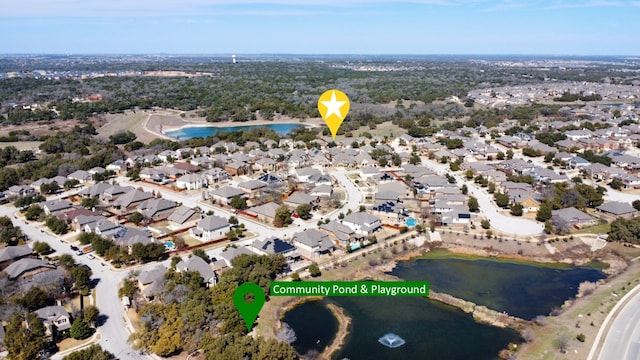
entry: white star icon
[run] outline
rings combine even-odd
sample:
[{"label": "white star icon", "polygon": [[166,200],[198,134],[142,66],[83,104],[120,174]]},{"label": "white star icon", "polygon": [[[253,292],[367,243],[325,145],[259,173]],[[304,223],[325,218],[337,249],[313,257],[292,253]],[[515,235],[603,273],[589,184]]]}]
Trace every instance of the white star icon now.
[{"label": "white star icon", "polygon": [[341,119],[343,119],[340,109],[345,103],[346,105],[346,101],[337,101],[335,93],[335,91],[332,91],[331,100],[329,101],[321,101],[321,102],[323,106],[327,107],[327,112],[324,118],[328,118],[332,115],[330,114],[334,114],[337,116]]}]

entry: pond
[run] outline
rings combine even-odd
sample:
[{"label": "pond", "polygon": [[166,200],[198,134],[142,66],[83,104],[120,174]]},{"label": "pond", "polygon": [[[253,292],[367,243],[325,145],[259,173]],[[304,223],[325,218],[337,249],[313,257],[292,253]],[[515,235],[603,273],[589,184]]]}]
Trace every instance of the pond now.
[{"label": "pond", "polygon": [[575,297],[580,283],[586,281],[594,282],[606,276],[596,267],[577,267],[561,264],[544,264],[528,262],[516,262],[491,258],[482,258],[456,255],[441,249],[436,249],[423,257],[400,262],[390,274],[406,280],[423,280],[430,281],[430,290],[449,294],[498,311],[504,311],[511,315],[529,320],[538,315],[547,315],[555,307],[559,307],[568,299]]},{"label": "pond", "polygon": [[[285,314],[283,321],[287,322],[295,331],[298,341],[294,346],[299,353],[304,354],[311,349],[322,350],[335,336],[337,325],[333,316],[323,303],[329,301],[343,308],[352,321],[349,334],[343,347],[332,359],[414,359],[420,358],[439,359],[497,359],[498,352],[512,342],[520,342],[520,336],[512,329],[503,329],[476,323],[471,316],[456,308],[420,297],[336,297],[319,301],[305,302]],[[399,337],[405,342],[400,347],[388,347],[379,340],[390,333]],[[327,318],[334,319],[327,324]]]},{"label": "pond", "polygon": [[205,138],[209,136],[213,136],[219,132],[225,132],[246,131],[254,127],[264,127],[272,130],[281,135],[285,135],[298,128],[307,126],[307,125],[296,123],[271,123],[273,124],[253,125],[227,126],[188,126],[178,129],[165,131],[164,134],[171,137],[182,140],[197,137],[201,137]]}]

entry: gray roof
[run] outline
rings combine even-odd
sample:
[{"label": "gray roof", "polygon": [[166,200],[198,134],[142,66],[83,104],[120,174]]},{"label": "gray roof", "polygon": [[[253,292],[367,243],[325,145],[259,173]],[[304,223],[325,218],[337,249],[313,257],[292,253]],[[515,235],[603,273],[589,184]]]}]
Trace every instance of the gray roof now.
[{"label": "gray roof", "polygon": [[572,223],[577,221],[579,222],[592,220],[592,218],[587,214],[579,210],[574,207],[569,207],[571,208],[566,208],[552,211],[552,216],[560,219],[566,222]]},{"label": "gray roof", "polygon": [[309,204],[313,203],[316,199],[316,198],[308,194],[303,192],[297,191],[290,196],[284,201],[295,205]]},{"label": "gray roof", "polygon": [[71,326],[70,315],[64,307],[60,306],[48,306],[37,310],[35,312],[39,318],[50,324],[52,324],[56,321],[61,318],[65,318],[68,320],[64,323],[60,325],[56,324],[57,331],[61,331],[69,329]]},{"label": "gray roof", "polygon": [[234,187],[229,186],[225,186],[218,189],[213,190],[212,189],[211,194],[224,198],[229,199],[235,196],[241,196],[245,194],[246,193],[242,190]]},{"label": "gray roof", "polygon": [[181,260],[176,266],[176,271],[191,271],[199,273],[201,275],[205,282],[209,282],[215,279],[215,274],[213,270],[209,264],[205,260],[198,256],[191,256],[187,261]]},{"label": "gray roof", "polygon": [[256,255],[254,253],[245,247],[237,247],[239,248],[232,247],[228,247],[228,248],[224,250],[220,253],[220,257],[226,261],[229,266],[231,266],[231,263],[234,258],[242,254],[252,255]]},{"label": "gray roof", "polygon": [[151,218],[161,212],[166,211],[172,209],[176,207],[176,202],[160,198],[161,199],[157,199],[153,198],[148,200],[141,204],[138,208],[145,217]]},{"label": "gray roof", "polygon": [[334,220],[326,224],[322,224],[319,228],[329,232],[333,234],[338,240],[345,242],[349,240],[351,236],[356,233],[349,227]]},{"label": "gray roof", "polygon": [[55,212],[71,208],[73,206],[72,205],[69,201],[65,200],[50,200],[52,201],[47,201],[43,203],[42,202],[42,207],[46,207],[47,208],[49,212]]},{"label": "gray roof", "polygon": [[194,210],[189,207],[182,205],[174,210],[174,211],[168,218],[169,221],[175,222],[181,224],[182,224],[188,220],[189,218],[195,214],[195,210]]},{"label": "gray roof", "polygon": [[56,267],[42,260],[38,259],[27,258],[23,258],[11,264],[4,270],[9,276],[9,278],[16,278],[28,271],[30,271],[40,267],[44,267],[52,269]]},{"label": "gray roof", "polygon": [[326,251],[334,247],[333,242],[329,238],[328,234],[315,229],[306,229],[306,230],[296,233],[293,238],[295,242],[296,241],[302,244],[306,245],[310,247],[318,247],[320,252]]},{"label": "gray roof", "polygon": [[212,231],[216,230],[221,229],[230,225],[227,219],[214,215],[210,215],[199,221],[197,225],[197,228],[204,231]]},{"label": "gray roof", "polygon": [[349,222],[354,224],[363,225],[371,224],[376,222],[377,220],[379,223],[380,219],[379,218],[375,216],[365,212],[355,212],[346,216],[343,220],[343,222]]},{"label": "gray roof", "polygon": [[148,233],[136,228],[127,227],[123,227],[122,231],[117,233],[114,237],[114,241],[117,245],[124,246],[131,246],[136,243],[148,244],[153,242],[154,238],[149,235]]},{"label": "gray roof", "polygon": [[145,271],[139,274],[137,278],[142,285],[146,285],[155,282],[155,281],[163,279],[168,269],[161,265],[159,265],[152,269]]},{"label": "gray roof", "polygon": [[636,209],[628,203],[612,201],[603,204],[595,208],[600,211],[606,212],[615,215],[622,215],[635,213]]},{"label": "gray roof", "polygon": [[0,248],[0,262],[3,262],[17,258],[20,258],[28,255],[33,252],[31,248],[27,245],[22,245],[18,246],[8,246],[4,248]]},{"label": "gray roof", "polygon": [[256,214],[261,215],[272,218],[274,218],[277,210],[277,209],[281,206],[276,203],[272,202],[253,207],[249,209],[252,212]]},{"label": "gray roof", "polygon": [[268,183],[258,180],[251,180],[247,181],[241,182],[238,185],[239,187],[244,188],[250,190],[254,190],[266,187]]},{"label": "gray roof", "polygon": [[114,200],[114,205],[119,206],[126,208],[130,206],[131,204],[143,201],[152,198],[152,194],[142,191],[134,189],[121,196],[115,201]]}]

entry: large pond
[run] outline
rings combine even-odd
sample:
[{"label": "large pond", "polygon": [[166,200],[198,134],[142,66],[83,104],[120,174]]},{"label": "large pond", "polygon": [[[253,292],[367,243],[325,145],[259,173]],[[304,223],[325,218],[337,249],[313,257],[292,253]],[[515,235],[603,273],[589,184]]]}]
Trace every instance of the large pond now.
[{"label": "large pond", "polygon": [[307,125],[295,123],[272,123],[274,124],[254,125],[228,126],[223,127],[215,126],[189,126],[174,130],[165,131],[164,134],[171,137],[182,140],[197,137],[201,137],[205,138],[209,136],[213,136],[219,132],[225,132],[246,131],[254,127],[264,127],[272,130],[281,135],[285,135],[298,128],[304,127]]},{"label": "large pond", "polygon": [[[349,336],[335,359],[414,359],[419,358],[442,359],[497,359],[498,352],[512,342],[520,342],[520,337],[514,330],[498,328],[475,322],[471,316],[456,308],[420,297],[337,297],[303,303],[285,314],[284,319],[296,332],[298,339],[296,350],[302,354],[313,349],[320,351],[335,337],[337,323],[323,303],[331,302],[343,308],[352,319]],[[596,281],[606,276],[596,267],[575,267],[557,264],[551,265],[459,256],[443,250],[436,250],[423,257],[401,262],[390,274],[406,280],[425,280],[430,282],[432,290],[442,292],[526,319],[531,319],[540,314],[545,315],[568,299],[574,297],[581,281]],[[388,333],[393,333],[404,339],[405,344],[396,348],[389,348],[379,343],[378,339]]]},{"label": "large pond", "polygon": [[[336,327],[332,322],[326,327],[327,317],[334,318],[322,302],[330,301],[343,308],[346,314],[352,318],[349,335],[342,349],[334,355],[334,359],[368,360],[373,359],[477,359],[497,359],[497,353],[511,342],[519,342],[521,337],[514,331],[476,323],[471,316],[458,309],[425,298],[413,297],[341,297],[303,303],[285,314],[283,321],[287,322],[296,332],[298,343],[294,344],[297,351],[304,354],[311,349],[321,350],[335,337]],[[393,333],[404,339],[405,344],[396,348],[390,348],[379,343],[378,339],[388,333]]]},{"label": "large pond", "polygon": [[503,260],[458,256],[441,249],[437,249],[420,258],[400,262],[390,274],[406,280],[429,280],[431,290],[446,293],[498,311],[504,311],[511,315],[526,319],[532,319],[538,315],[547,315],[555,307],[561,306],[565,300],[575,297],[580,283],[586,281],[594,282],[606,276],[596,267],[574,267],[560,264],[546,265],[522,262],[512,262]]}]

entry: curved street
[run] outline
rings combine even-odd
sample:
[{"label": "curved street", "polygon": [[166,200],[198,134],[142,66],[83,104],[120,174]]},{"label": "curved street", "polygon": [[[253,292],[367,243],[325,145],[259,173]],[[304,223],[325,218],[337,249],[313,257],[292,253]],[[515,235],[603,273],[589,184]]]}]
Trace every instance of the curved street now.
[{"label": "curved street", "polygon": [[[422,155],[422,165],[426,166],[441,176],[449,173],[454,176],[458,184],[466,184],[470,194],[477,198],[481,213],[491,222],[491,227],[501,232],[515,236],[534,236],[542,233],[544,229],[544,225],[536,221],[526,219],[519,217],[508,216],[501,213],[489,194],[484,191],[471,181],[467,181],[460,176],[450,171],[448,164],[441,164],[433,161]],[[399,140],[395,139],[392,143],[393,149],[398,153],[405,151],[399,144]]]},{"label": "curved street", "polygon": [[[599,332],[588,359],[593,360],[597,359],[602,360],[616,359],[617,360],[635,360],[640,359],[640,286],[636,286],[630,293],[620,300],[619,304],[612,310]],[[600,349],[600,339],[604,335],[604,341]],[[623,307],[618,310],[618,306]],[[606,324],[611,321],[610,325]]]}]

